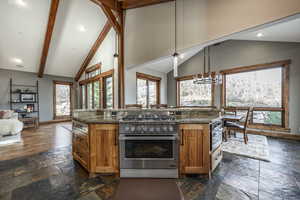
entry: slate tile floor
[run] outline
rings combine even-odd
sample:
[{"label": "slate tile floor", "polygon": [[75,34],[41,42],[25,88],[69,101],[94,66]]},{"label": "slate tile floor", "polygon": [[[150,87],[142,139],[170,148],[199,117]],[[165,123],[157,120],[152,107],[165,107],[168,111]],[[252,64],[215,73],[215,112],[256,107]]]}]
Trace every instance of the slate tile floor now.
[{"label": "slate tile floor", "polygon": [[[222,162],[209,181],[206,177],[190,177],[176,180],[186,200],[216,199],[219,200],[242,200],[246,199],[263,200],[300,200],[300,142],[288,140],[274,139],[269,138],[271,162],[266,162],[233,155],[226,153]],[[62,200],[66,199],[70,200],[74,199],[85,200],[106,200],[111,199],[116,190],[119,180],[109,176],[104,176],[88,179],[87,174],[80,165],[72,160],[71,147],[63,147],[34,155],[0,162],[0,199],[3,200]]]}]

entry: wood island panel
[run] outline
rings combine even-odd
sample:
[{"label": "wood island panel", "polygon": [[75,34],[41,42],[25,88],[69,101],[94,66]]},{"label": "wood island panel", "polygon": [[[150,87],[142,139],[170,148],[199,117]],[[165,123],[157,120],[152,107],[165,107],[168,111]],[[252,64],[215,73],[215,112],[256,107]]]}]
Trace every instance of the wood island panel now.
[{"label": "wood island panel", "polygon": [[210,132],[209,125],[201,124],[181,124],[180,127],[180,135],[181,139],[180,148],[180,174],[209,174],[210,172]]},{"label": "wood island panel", "polygon": [[91,160],[90,173],[119,173],[119,161],[118,138],[118,125],[114,124],[96,124],[94,125],[90,125],[90,140],[91,146],[90,150],[91,150],[90,156]]}]

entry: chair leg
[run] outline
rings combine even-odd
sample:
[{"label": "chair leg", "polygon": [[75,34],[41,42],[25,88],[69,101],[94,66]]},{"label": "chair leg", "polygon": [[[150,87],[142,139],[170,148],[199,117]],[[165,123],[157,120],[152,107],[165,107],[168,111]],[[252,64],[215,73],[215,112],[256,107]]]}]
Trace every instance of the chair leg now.
[{"label": "chair leg", "polygon": [[244,141],[246,145],[248,142],[248,137],[245,131],[244,134]]},{"label": "chair leg", "polygon": [[228,133],[228,138],[231,138],[231,130],[229,130]]}]

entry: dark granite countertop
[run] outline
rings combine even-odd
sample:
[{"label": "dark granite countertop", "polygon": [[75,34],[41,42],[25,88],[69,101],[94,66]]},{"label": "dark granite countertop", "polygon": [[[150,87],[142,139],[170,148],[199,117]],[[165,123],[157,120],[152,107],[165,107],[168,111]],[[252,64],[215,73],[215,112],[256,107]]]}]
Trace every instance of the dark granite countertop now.
[{"label": "dark granite countertop", "polygon": [[[87,117],[77,118],[73,117],[73,120],[88,124],[115,124],[119,123],[120,118],[111,116],[112,117],[106,117],[102,115],[98,115],[100,116]],[[192,123],[207,124],[214,120],[218,119],[220,117],[217,115],[202,115],[200,116],[176,116],[175,121],[175,122],[182,123]]]}]

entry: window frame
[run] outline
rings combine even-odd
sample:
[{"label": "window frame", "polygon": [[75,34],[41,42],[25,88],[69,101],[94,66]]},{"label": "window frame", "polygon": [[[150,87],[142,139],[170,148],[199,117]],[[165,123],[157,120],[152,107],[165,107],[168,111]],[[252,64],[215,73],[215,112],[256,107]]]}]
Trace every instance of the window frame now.
[{"label": "window frame", "polygon": [[146,108],[148,108],[150,107],[149,102],[149,81],[156,82],[156,104],[160,104],[160,92],[161,86],[160,88],[161,83],[161,79],[162,78],[151,75],[138,72],[136,72],[136,102],[138,102],[138,79],[146,80],[147,86],[147,103]]},{"label": "window frame", "polygon": [[[179,77],[176,78],[176,107],[181,108],[214,108],[215,106],[215,83],[212,83],[211,86],[211,105],[209,106],[181,106],[180,103],[180,82],[182,81],[193,80],[195,76],[199,76],[201,74],[196,74],[194,75],[190,75]],[[216,76],[215,75],[215,72],[212,72],[212,77]],[[208,74],[205,74],[204,77],[208,77]]]},{"label": "window frame", "polygon": [[[114,94],[114,71],[112,68],[111,70],[101,73],[100,74],[90,78],[83,80],[79,82],[80,90],[80,100],[81,98],[80,107],[83,109],[88,109],[88,102],[87,85],[90,83],[92,83],[92,98],[93,104],[91,109],[93,109],[95,108],[95,104],[94,99],[95,101],[94,94],[94,83],[98,81],[99,81],[100,94],[99,103],[99,109],[101,109],[106,108],[105,91],[105,79],[111,77],[112,77],[112,86],[113,94],[112,92],[113,98],[113,108],[115,107]],[[82,87],[84,87],[85,92],[85,96],[83,96],[82,91],[83,90]],[[85,98],[85,107],[83,107],[83,98]]]},{"label": "window frame", "polygon": [[[241,73],[276,68],[282,68],[282,90],[281,95],[282,103],[281,108],[277,107],[253,107],[253,111],[265,111],[282,112],[281,117],[282,121],[281,125],[270,124],[260,123],[253,123],[253,113],[251,119],[251,128],[258,128],[276,130],[290,130],[289,127],[289,67],[291,63],[291,60],[285,60],[281,61],[274,62],[247,66],[239,67],[221,71],[223,82],[221,88],[221,107],[227,107],[226,102],[226,75],[236,74]],[[239,110],[246,110],[246,107],[230,107]]]},{"label": "window frame", "polygon": [[[73,82],[63,81],[59,81],[53,80],[53,118],[54,120],[65,119],[70,119],[72,115],[73,107],[72,94],[73,96]],[[70,88],[70,115],[61,116],[57,116],[56,113],[56,85],[68,85]]]}]

